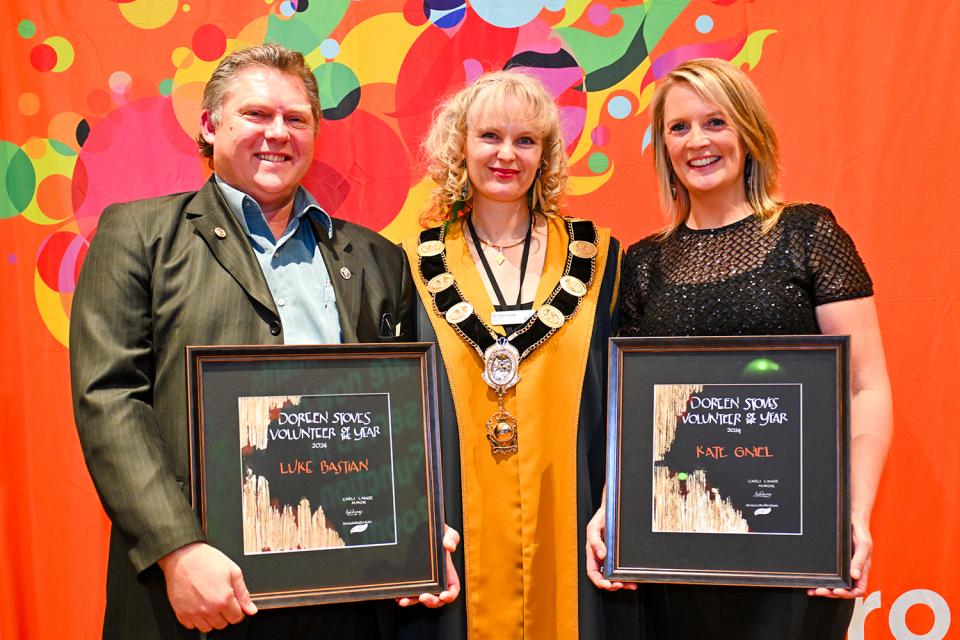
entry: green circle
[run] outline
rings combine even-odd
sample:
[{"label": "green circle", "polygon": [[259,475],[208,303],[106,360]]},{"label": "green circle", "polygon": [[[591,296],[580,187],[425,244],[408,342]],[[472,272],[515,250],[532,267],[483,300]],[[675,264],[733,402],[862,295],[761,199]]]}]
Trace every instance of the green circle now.
[{"label": "green circle", "polygon": [[608,169],[610,164],[609,159],[603,152],[595,152],[588,157],[588,166],[591,171],[598,174],[606,172]]},{"label": "green circle", "polygon": [[160,82],[158,86],[158,90],[160,95],[167,96],[172,93],[173,83],[172,79],[168,78]]},{"label": "green circle", "polygon": [[37,32],[36,25],[32,21],[25,19],[20,22],[17,27],[18,33],[22,38],[27,39],[32,38]]},{"label": "green circle", "polygon": [[323,118],[330,120],[337,120],[345,118],[351,114],[358,105],[360,96],[360,82],[353,70],[341,63],[333,62],[327,62],[316,67],[313,71],[318,83],[320,103],[323,107]]},{"label": "green circle", "polygon": [[6,141],[0,141],[0,176],[3,180],[0,190],[0,219],[13,217],[24,211],[33,199],[36,185],[36,174],[32,163],[24,151],[18,146]]},{"label": "green circle", "polygon": [[678,480],[682,481],[686,481],[687,477],[688,477],[687,473],[683,472],[679,472],[677,475]]}]

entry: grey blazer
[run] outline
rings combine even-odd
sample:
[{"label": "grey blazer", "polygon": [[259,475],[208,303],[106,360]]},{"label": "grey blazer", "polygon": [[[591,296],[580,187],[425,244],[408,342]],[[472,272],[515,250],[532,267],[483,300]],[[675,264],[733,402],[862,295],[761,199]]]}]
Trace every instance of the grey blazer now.
[{"label": "grey blazer", "polygon": [[[244,231],[211,179],[198,191],[110,206],[103,214],[80,275],[71,313],[70,358],[75,418],[86,462],[104,507],[112,522],[104,637],[142,638],[195,637],[179,626],[167,602],[162,575],[155,563],[161,556],[204,536],[189,502],[188,440],[184,350],[186,345],[265,344],[283,343],[283,329],[273,299]],[[401,324],[401,340],[412,327],[412,284],[406,260],[399,248],[371,230],[335,219],[333,239],[324,231],[315,234],[334,287],[344,342],[372,342],[391,338],[379,336],[384,313]],[[351,273],[348,279],[340,274],[344,267]]]}]

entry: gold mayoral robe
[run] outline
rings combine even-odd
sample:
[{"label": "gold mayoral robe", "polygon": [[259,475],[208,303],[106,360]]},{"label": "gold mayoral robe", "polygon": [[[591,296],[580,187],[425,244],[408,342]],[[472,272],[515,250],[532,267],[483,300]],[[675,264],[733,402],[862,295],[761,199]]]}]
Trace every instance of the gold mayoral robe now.
[{"label": "gold mayoral robe", "polygon": [[[505,408],[518,422],[518,452],[494,455],[486,435],[486,421],[497,411],[497,394],[482,380],[483,359],[436,310],[419,270],[418,237],[403,243],[419,294],[418,331],[421,340],[436,340],[441,356],[438,381],[447,522],[463,534],[463,545],[454,557],[465,589],[457,602],[436,611],[404,612],[409,617],[419,617],[408,637],[557,639],[639,637],[635,594],[602,593],[588,581],[583,565],[584,529],[599,504],[604,480],[606,344],[614,328],[620,248],[607,229],[598,229],[595,276],[576,314],[519,363],[520,382],[505,393]],[[461,220],[449,225],[444,239],[447,265],[463,295],[487,325],[494,309],[467,246]],[[547,254],[532,308],[537,309],[556,287],[565,269],[569,240],[564,219],[548,215]]]}]

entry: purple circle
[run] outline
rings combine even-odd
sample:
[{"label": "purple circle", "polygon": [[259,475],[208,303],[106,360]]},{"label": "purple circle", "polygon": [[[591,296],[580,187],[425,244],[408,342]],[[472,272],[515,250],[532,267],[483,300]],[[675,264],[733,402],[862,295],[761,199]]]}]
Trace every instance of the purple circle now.
[{"label": "purple circle", "polygon": [[594,128],[591,132],[591,139],[594,144],[601,147],[606,145],[610,139],[610,133],[608,128],[602,125]]},{"label": "purple circle", "polygon": [[610,15],[610,11],[608,7],[602,4],[592,4],[587,11],[587,16],[589,20],[593,25],[600,26],[604,25],[608,22]]}]

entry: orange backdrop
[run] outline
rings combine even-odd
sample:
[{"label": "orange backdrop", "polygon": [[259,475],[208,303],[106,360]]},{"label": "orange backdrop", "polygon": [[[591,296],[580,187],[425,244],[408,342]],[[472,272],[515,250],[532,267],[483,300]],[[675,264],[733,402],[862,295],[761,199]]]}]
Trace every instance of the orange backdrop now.
[{"label": "orange backdrop", "polygon": [[274,40],[305,51],[320,80],[326,117],[308,186],[334,214],[366,224],[397,240],[411,233],[425,194],[416,149],[434,103],[450,87],[511,61],[543,77],[562,107],[573,167],[568,212],[597,220],[629,244],[663,224],[657,209],[649,149],[647,107],[656,78],[680,60],[707,54],[741,63],[761,89],[782,139],[786,197],[828,204],[855,239],[873,277],[895,395],[895,439],[874,516],[875,560],[868,596],[855,615],[850,638],[947,638],[960,636],[949,616],[960,600],[954,572],[959,565],[960,504],[949,480],[960,466],[960,439],[951,413],[958,398],[960,246],[954,220],[960,200],[960,181],[952,164],[959,140],[960,4],[818,0],[529,0],[309,0],[101,0],[14,2],[0,8],[2,79],[0,91],[0,397],[3,460],[0,492],[0,638],[91,638],[100,636],[108,524],[85,469],[72,422],[66,329],[75,279],[100,212],[109,202],[196,188],[207,175],[193,148],[201,85],[221,56],[243,45]]}]

